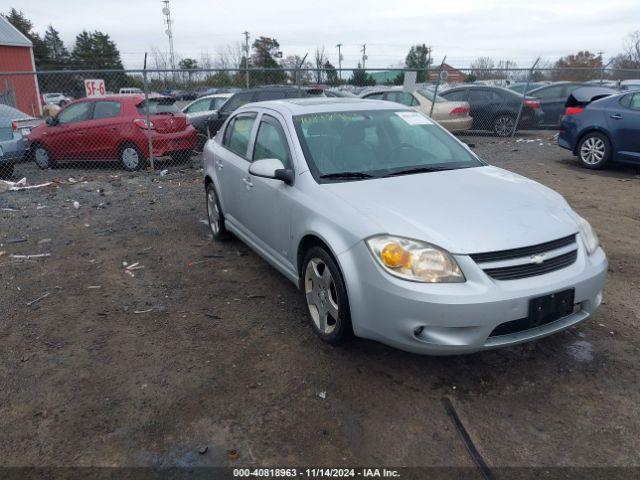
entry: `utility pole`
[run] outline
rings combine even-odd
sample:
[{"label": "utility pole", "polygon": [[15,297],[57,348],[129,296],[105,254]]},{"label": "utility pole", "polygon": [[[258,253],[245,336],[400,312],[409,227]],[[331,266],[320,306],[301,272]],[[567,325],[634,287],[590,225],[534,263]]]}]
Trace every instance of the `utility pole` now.
[{"label": "utility pole", "polygon": [[338,48],[338,54],[339,74],[339,79],[342,80],[341,73],[342,67],[342,63],[343,57],[341,53],[341,48],[343,44],[340,43],[335,46]]},{"label": "utility pole", "polygon": [[246,73],[245,71],[246,83],[246,88],[249,88],[250,84],[249,75],[249,35],[250,35],[248,31],[242,32],[245,37],[245,44],[244,48],[245,54],[245,67]]},{"label": "utility pole", "polygon": [[176,67],[175,62],[174,48],[172,30],[172,23],[171,14],[169,6],[169,0],[162,0],[162,3],[165,5],[162,10],[163,15],[165,15],[165,22],[167,26],[165,32],[169,39],[170,55],[170,61],[171,69],[175,71]]},{"label": "utility pole", "polygon": [[363,44],[361,50],[363,54],[362,57],[362,69],[365,70],[366,61],[368,57],[367,58],[366,51],[366,44]]}]

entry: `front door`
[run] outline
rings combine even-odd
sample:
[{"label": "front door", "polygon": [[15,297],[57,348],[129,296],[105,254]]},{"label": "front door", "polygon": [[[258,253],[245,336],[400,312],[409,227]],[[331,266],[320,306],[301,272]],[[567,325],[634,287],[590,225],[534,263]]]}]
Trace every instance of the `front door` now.
[{"label": "front door", "polygon": [[[247,201],[241,205],[241,221],[250,233],[252,240],[282,263],[292,268],[294,264],[290,231],[291,203],[288,198],[292,187],[279,180],[262,178],[248,175],[247,179],[251,185],[248,190]],[[251,160],[276,159],[280,160],[287,169],[293,168],[289,145],[283,124],[274,116],[262,114],[255,138]]]},{"label": "front door", "polygon": [[72,104],[61,110],[57,116],[57,124],[52,126],[48,126],[45,132],[47,138],[46,143],[52,155],[58,159],[68,159],[70,160],[81,159],[85,153],[86,143],[81,141],[82,133],[86,127],[87,121],[91,118],[93,107],[93,102],[89,101],[85,101]]}]

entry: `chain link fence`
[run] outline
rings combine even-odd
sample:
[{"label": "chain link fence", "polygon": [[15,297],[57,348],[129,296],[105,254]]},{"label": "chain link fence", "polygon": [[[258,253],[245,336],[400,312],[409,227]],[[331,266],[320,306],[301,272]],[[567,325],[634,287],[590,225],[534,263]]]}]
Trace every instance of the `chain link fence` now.
[{"label": "chain link fence", "polygon": [[590,85],[618,90],[640,86],[640,71],[579,68],[567,69],[458,69],[443,63],[427,70],[381,69],[283,69],[182,70],[74,71],[0,73],[0,174],[8,178],[27,161],[43,169],[72,167],[89,168],[102,165],[131,171],[187,163],[200,151],[208,138],[217,131],[232,112],[245,103],[271,99],[314,96],[339,97],[356,97],[394,101],[420,110],[457,135],[480,134],[509,137],[523,130],[557,129],[569,94],[579,86]]}]

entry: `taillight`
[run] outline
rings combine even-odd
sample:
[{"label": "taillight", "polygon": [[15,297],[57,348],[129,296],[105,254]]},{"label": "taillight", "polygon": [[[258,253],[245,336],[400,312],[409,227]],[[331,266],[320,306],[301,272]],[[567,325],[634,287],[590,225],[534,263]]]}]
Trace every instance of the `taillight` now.
[{"label": "taillight", "polygon": [[17,124],[15,121],[11,123],[12,131],[15,132],[18,128]]},{"label": "taillight", "polygon": [[540,108],[540,106],[539,102],[535,100],[534,100],[527,99],[523,100],[523,105],[535,110]]},{"label": "taillight", "polygon": [[152,130],[156,128],[153,123],[154,122],[148,121],[146,119],[138,118],[133,121],[134,124],[140,128],[145,130],[150,129]]},{"label": "taillight", "polygon": [[584,110],[584,108],[582,107],[567,107],[565,111],[565,115],[567,116],[581,114]]},{"label": "taillight", "polygon": [[460,107],[456,107],[450,111],[449,115],[452,116],[465,116],[469,114],[471,108],[463,106],[458,106]]}]

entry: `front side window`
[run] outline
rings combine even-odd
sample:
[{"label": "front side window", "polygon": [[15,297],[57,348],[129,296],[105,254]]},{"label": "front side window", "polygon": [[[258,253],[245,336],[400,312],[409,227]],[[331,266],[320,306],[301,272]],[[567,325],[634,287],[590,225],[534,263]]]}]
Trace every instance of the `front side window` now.
[{"label": "front side window", "polygon": [[384,96],[384,92],[377,92],[379,93],[375,93],[368,95],[367,95],[363,98],[370,99],[382,100]]},{"label": "front side window", "polygon": [[322,181],[328,174],[335,181],[345,180],[338,175],[347,172],[351,178],[366,177],[378,177],[414,173],[410,170],[448,170],[485,165],[457,141],[427,117],[416,111],[365,111],[361,112],[340,112],[303,115],[294,118],[297,133],[313,176]]},{"label": "front side window", "polygon": [[225,103],[228,99],[228,97],[215,97],[212,99],[211,106],[211,110],[219,110]]},{"label": "front side window", "polygon": [[230,122],[225,132],[223,143],[228,149],[240,156],[246,157],[250,138],[253,126],[256,118],[256,114],[246,114],[242,115],[239,115]]},{"label": "front side window", "polygon": [[435,96],[435,103],[439,103],[447,101],[446,99],[439,95],[434,95],[436,94],[432,91],[426,89],[422,89],[417,91],[417,93],[426,99],[431,102],[433,102]]},{"label": "front side window", "polygon": [[288,146],[284,132],[275,119],[265,115],[260,124],[255,143],[253,160],[268,159],[277,159],[281,161],[286,168],[290,168],[290,159]]},{"label": "front side window", "polygon": [[386,100],[402,104],[408,106],[413,106],[418,104],[414,97],[410,93],[406,92],[387,92]]},{"label": "front side window", "polygon": [[95,105],[93,117],[95,119],[105,119],[119,117],[121,109],[121,105],[119,102],[105,101],[98,101]]},{"label": "front side window", "polygon": [[57,117],[59,124],[65,124],[81,122],[89,119],[91,115],[91,111],[93,102],[82,102],[80,103],[72,104],[60,112]]},{"label": "front side window", "polygon": [[451,101],[467,101],[468,95],[467,97],[468,90],[458,90],[454,91],[448,91],[444,92],[441,94],[446,100]]},{"label": "front side window", "polygon": [[629,104],[629,108],[630,108],[634,110],[640,110],[640,93],[636,93],[631,95],[631,98]]},{"label": "front side window", "polygon": [[548,99],[552,99],[562,97],[562,93],[564,88],[564,85],[555,86],[544,88],[535,92],[529,92],[530,95],[543,100]]}]

